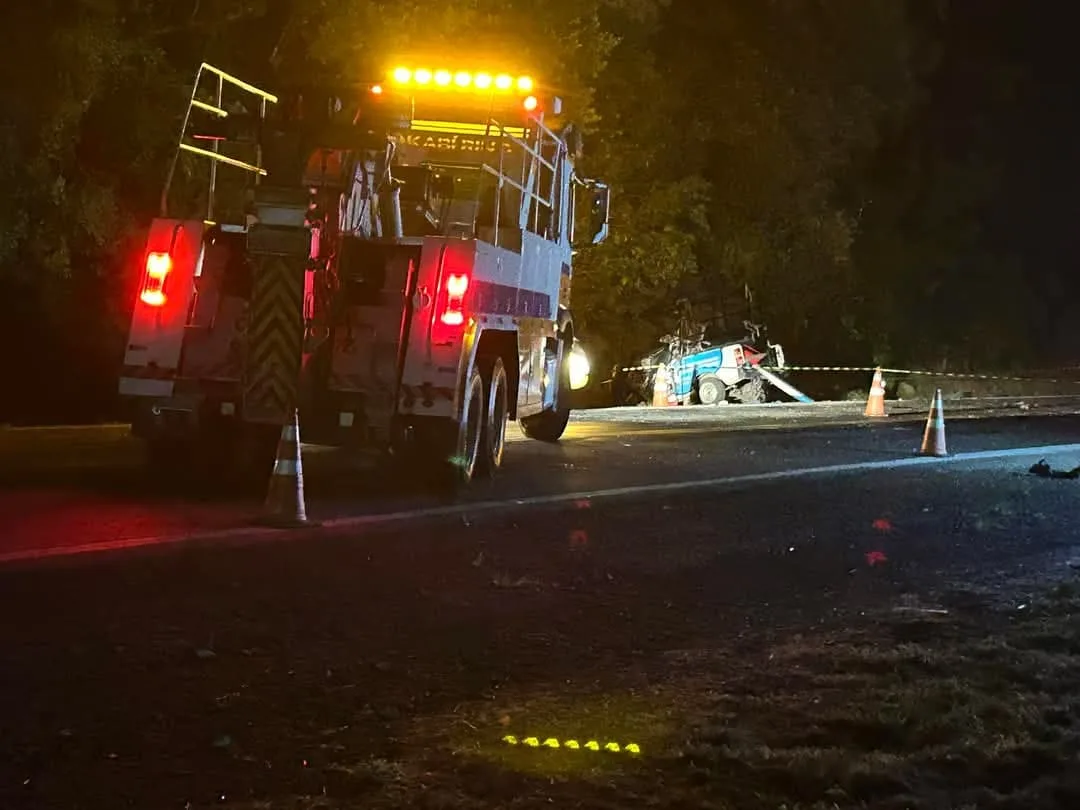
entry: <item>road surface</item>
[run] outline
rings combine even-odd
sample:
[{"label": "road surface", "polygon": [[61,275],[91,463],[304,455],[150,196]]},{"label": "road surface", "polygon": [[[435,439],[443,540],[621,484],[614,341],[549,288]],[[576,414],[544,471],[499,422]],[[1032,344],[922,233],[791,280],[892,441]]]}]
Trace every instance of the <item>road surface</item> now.
[{"label": "road surface", "polygon": [[[512,426],[504,470],[495,481],[482,482],[456,497],[418,493],[414,481],[388,480],[378,464],[346,458],[336,451],[310,447],[305,454],[305,489],[309,516],[332,526],[356,525],[379,516],[467,515],[479,509],[512,508],[523,502],[574,500],[581,493],[739,477],[832,465],[882,463],[910,457],[919,444],[924,416],[916,408],[891,404],[889,418],[877,422],[863,418],[858,402],[809,405],[736,406],[713,408],[628,408],[580,412],[561,443],[552,446],[528,441]],[[101,550],[173,542],[194,534],[225,538],[260,536],[261,492],[238,498],[235,492],[206,491],[148,477],[141,465],[141,449],[122,426],[14,431],[0,438],[0,459],[5,465],[0,481],[8,484],[0,494],[0,563],[87,550]],[[1074,398],[1023,401],[1011,399],[950,403],[950,446],[956,452],[1068,442],[1074,434],[1042,415],[1077,413],[1080,405]]]},{"label": "road surface", "polygon": [[[69,463],[63,453],[2,493],[0,719],[0,807],[438,807],[442,808],[672,806],[688,807],[937,806],[931,786],[970,806],[1071,807],[1080,796],[1066,776],[1080,719],[1065,700],[1034,765],[1014,766],[1028,722],[1056,692],[1043,679],[1031,697],[991,706],[956,689],[995,654],[990,635],[1042,601],[1043,588],[1068,578],[1079,547],[1080,481],[1037,478],[1027,468],[1041,458],[1064,470],[1080,464],[1080,418],[995,408],[980,419],[949,419],[949,460],[917,459],[921,420],[866,422],[850,411],[814,419],[763,411],[603,413],[580,419],[559,446],[514,441],[503,476],[457,500],[406,494],[328,454],[310,453],[309,509],[325,526],[280,534],[250,526],[260,504],[162,492],[138,474],[118,447],[96,456],[69,439],[84,463]],[[859,689],[852,672],[895,673],[910,665],[917,674],[872,700],[925,706],[926,726],[867,715],[860,703],[810,729],[808,717]],[[929,767],[916,751],[979,751],[978,763],[915,780],[907,769]],[[1033,689],[1030,672],[1013,685],[1020,648],[1004,647],[987,695]],[[1075,672],[1080,644],[1055,640],[1036,660],[1039,672]],[[977,635],[976,665],[949,663],[962,632]],[[567,740],[620,746],[619,754],[566,748]],[[875,653],[833,669],[875,633]],[[1013,780],[992,786],[1001,803],[985,802],[986,771]],[[1041,613],[1026,639],[1047,638],[1049,622]],[[946,652],[931,651],[929,635],[952,640]],[[955,706],[978,713],[950,720]],[[774,687],[787,698],[761,703]],[[930,616],[910,626],[896,617]]]}]

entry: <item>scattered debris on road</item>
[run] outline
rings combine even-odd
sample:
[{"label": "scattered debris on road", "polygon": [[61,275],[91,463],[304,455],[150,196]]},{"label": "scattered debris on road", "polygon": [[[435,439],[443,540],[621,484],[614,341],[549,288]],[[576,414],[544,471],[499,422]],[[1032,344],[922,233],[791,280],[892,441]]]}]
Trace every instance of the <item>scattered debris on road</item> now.
[{"label": "scattered debris on road", "polygon": [[1075,467],[1068,471],[1058,470],[1053,470],[1046,460],[1042,459],[1036,464],[1029,468],[1029,473],[1045,478],[1064,479],[1075,479],[1080,478],[1080,466]]}]

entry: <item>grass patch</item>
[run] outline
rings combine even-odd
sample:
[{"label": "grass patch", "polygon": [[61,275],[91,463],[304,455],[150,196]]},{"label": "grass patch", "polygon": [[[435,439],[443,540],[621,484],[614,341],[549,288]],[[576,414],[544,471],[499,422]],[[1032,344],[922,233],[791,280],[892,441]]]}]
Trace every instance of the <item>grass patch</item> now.
[{"label": "grass patch", "polygon": [[[364,785],[364,808],[413,806],[438,810],[487,810],[491,808],[592,807],[778,808],[816,810],[843,808],[987,808],[998,810],[1080,807],[1080,691],[1077,687],[1080,596],[1062,591],[1018,614],[984,613],[976,619],[939,615],[930,620],[889,614],[869,630],[807,636],[750,657],[718,650],[681,651],[665,658],[663,671],[646,686],[598,690],[551,688],[510,695],[415,721],[397,761],[375,760],[332,766]],[[642,747],[640,756],[507,745],[499,740],[504,736],[635,741]],[[309,807],[338,806],[319,796],[276,806]]]},{"label": "grass patch", "polygon": [[1076,766],[1080,745],[1080,681],[1074,676],[1080,663],[1080,602],[1072,593],[1055,593],[1042,605],[1016,618],[986,622],[935,619],[919,644],[895,640],[912,636],[909,620],[893,620],[867,632],[824,638],[806,638],[772,653],[768,672],[729,687],[723,721],[703,717],[682,754],[704,789],[737,807],[904,807],[1080,807],[1080,782]]}]

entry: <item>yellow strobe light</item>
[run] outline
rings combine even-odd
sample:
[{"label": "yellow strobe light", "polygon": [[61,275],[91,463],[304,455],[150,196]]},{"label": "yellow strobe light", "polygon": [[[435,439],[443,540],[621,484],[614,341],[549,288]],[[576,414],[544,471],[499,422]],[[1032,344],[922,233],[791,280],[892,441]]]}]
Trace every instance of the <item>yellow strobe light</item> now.
[{"label": "yellow strobe light", "polygon": [[395,68],[388,74],[394,85],[403,86],[413,85],[423,87],[433,85],[439,88],[486,91],[511,92],[515,90],[523,94],[531,94],[535,87],[535,82],[530,76],[524,75],[515,77],[507,73],[492,74],[485,72],[472,73],[465,70],[452,71],[448,69],[412,68],[403,65]]}]

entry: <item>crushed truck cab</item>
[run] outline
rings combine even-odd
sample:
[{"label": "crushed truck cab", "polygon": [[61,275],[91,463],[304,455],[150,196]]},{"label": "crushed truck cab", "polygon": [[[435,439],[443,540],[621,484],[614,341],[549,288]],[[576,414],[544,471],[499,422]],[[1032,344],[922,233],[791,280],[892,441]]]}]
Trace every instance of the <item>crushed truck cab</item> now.
[{"label": "crushed truck cab", "polygon": [[[201,455],[220,465],[242,458],[265,459],[281,427],[298,412],[306,441],[381,452],[419,463],[445,467],[460,482],[500,466],[508,419],[517,419],[527,437],[557,441],[567,424],[574,328],[569,302],[574,253],[607,237],[607,186],[577,176],[573,163],[580,144],[572,126],[549,127],[544,114],[558,114],[560,101],[544,96],[531,78],[455,71],[452,92],[434,81],[443,71],[399,66],[384,81],[345,91],[300,90],[278,97],[205,64],[199,69],[159,218],[151,223],[119,389],[131,405],[134,430],[166,464]],[[190,178],[192,161],[209,164],[204,210],[191,211],[169,201],[194,198],[189,189],[175,189],[174,178]]]}]

